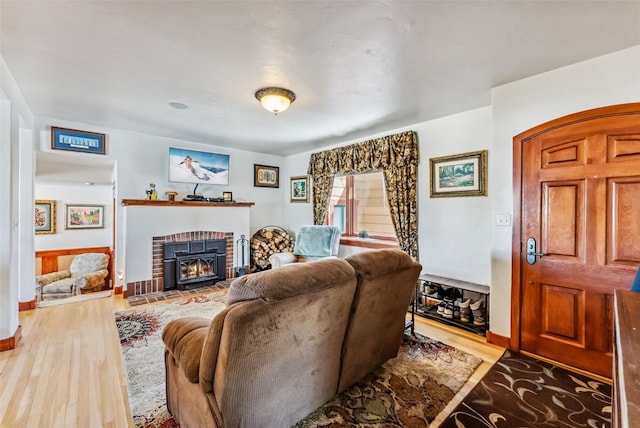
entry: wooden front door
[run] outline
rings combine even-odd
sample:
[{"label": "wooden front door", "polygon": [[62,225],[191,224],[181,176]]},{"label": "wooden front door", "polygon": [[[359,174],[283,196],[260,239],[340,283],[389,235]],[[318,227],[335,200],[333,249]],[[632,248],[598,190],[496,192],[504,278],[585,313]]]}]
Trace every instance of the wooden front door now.
[{"label": "wooden front door", "polygon": [[554,121],[524,133],[514,139],[514,155],[519,155],[520,177],[520,218],[517,236],[520,253],[518,262],[519,280],[520,349],[607,377],[612,377],[613,295],[615,289],[629,289],[640,260],[640,104],[628,104],[584,112]]}]

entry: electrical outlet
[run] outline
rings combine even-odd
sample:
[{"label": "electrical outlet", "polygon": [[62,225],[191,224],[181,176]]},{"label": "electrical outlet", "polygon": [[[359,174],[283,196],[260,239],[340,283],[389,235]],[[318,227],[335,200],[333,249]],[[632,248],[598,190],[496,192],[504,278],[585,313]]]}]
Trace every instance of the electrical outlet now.
[{"label": "electrical outlet", "polygon": [[500,214],[496,214],[496,225],[499,226],[511,226],[511,215],[507,213],[502,213]]}]

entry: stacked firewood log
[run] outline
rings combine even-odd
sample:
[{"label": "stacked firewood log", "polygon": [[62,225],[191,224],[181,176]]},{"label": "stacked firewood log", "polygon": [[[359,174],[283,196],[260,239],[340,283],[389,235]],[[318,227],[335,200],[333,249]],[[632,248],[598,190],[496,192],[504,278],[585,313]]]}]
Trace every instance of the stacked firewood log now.
[{"label": "stacked firewood log", "polygon": [[269,258],[273,253],[293,252],[294,246],[294,238],[282,228],[275,226],[269,226],[261,229],[252,236],[250,243],[253,266],[254,271],[264,270],[270,268]]}]

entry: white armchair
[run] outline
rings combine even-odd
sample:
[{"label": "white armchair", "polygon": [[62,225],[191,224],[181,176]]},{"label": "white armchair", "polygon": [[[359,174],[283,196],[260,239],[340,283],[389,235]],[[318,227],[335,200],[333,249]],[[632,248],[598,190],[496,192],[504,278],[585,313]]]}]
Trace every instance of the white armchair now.
[{"label": "white armchair", "polygon": [[293,253],[275,253],[268,258],[272,268],[280,267],[287,264],[337,256],[339,249],[340,239],[341,233],[339,228],[335,226],[317,225],[308,225],[301,228],[296,237]]},{"label": "white armchair", "polygon": [[40,300],[51,300],[61,298],[70,297],[77,294],[83,294],[102,290],[105,284],[105,280],[108,275],[107,267],[109,260],[109,255],[102,253],[86,253],[77,255],[71,263],[68,270],[59,271],[37,276],[36,283],[40,290]]}]

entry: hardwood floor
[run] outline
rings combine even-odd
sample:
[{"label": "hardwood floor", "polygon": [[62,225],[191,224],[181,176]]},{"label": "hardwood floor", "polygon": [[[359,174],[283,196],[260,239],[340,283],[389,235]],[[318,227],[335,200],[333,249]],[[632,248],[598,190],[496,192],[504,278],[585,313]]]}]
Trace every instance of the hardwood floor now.
[{"label": "hardwood floor", "polygon": [[[21,312],[22,337],[16,349],[0,353],[0,427],[132,427],[131,418],[117,332],[114,321],[114,312],[130,308],[128,303],[120,294],[111,297]],[[484,338],[417,317],[416,331],[423,334],[482,357],[484,361],[468,382],[431,426],[437,426],[501,355],[504,349],[484,343]]]}]

